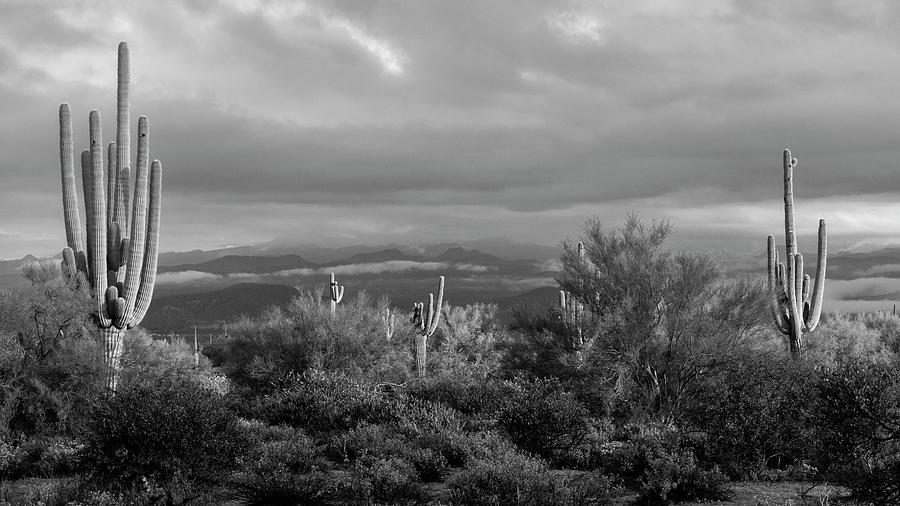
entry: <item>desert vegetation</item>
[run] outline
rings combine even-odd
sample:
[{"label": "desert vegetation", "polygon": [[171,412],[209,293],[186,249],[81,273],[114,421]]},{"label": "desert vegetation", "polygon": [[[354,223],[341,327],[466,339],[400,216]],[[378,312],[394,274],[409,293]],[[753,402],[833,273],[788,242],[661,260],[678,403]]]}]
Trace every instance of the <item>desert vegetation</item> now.
[{"label": "desert vegetation", "polygon": [[897,500],[898,446],[900,439],[900,321],[825,313],[798,357],[772,322],[765,280],[726,277],[706,254],[667,250],[670,224],[630,218],[621,228],[608,229],[589,219],[579,240],[563,243],[559,284],[581,306],[577,318],[558,305],[518,308],[510,322],[500,321],[492,304],[457,306],[444,302],[429,344],[424,375],[418,361],[422,322],[400,312],[386,335],[390,303],[363,293],[343,300],[332,316],[329,291],[302,294],[286,306],[231,323],[228,338],[206,346],[195,364],[192,346],[151,339],[138,328],[125,335],[118,389],[109,395],[101,344],[89,315],[91,295],[67,279],[56,263],[44,262],[26,269],[30,290],[3,294],[0,304],[3,367],[2,492],[9,503],[88,504],[663,504],[685,501],[726,500],[756,483],[755,504],[783,504],[764,492],[785,483],[795,503],[829,501],[824,492],[838,490],[854,504],[892,504]]},{"label": "desert vegetation", "polygon": [[779,265],[773,237],[768,240],[768,278],[727,276],[710,254],[670,249],[671,223],[630,216],[618,229],[588,218],[578,239],[563,241],[558,274],[559,304],[517,307],[509,322],[499,318],[495,304],[451,305],[453,279],[439,278],[438,291],[409,312],[362,292],[348,298],[332,273],[325,291],[306,291],[287,304],[230,323],[228,337],[203,347],[154,339],[138,326],[152,296],[158,251],[161,166],[149,162],[146,118],[140,119],[132,216],[129,221],[128,52],[123,44],[120,50],[117,143],[109,145],[109,167],[104,174],[99,114],[90,113],[91,149],[81,153],[88,241],[81,239],[69,107],[60,107],[60,138],[66,246],[62,262],[42,261],[25,267],[28,288],[0,293],[0,502],[12,504],[460,504],[487,505],[666,504],[691,501],[724,501],[746,491],[746,483],[786,484],[798,488],[786,498],[757,493],[750,504],[810,503],[898,504],[900,494],[900,320],[822,313],[826,255],[825,222],[820,222],[815,283],[805,274],[793,227],[792,171],[797,161],[784,151],[787,268]]}]

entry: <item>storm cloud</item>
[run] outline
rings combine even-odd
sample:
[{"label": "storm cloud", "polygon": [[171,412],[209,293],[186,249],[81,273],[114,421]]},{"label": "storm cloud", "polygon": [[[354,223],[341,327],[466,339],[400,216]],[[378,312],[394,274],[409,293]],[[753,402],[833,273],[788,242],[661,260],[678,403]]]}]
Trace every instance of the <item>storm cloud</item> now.
[{"label": "storm cloud", "polygon": [[614,225],[630,210],[649,218],[670,217],[684,244],[762,250],[765,236],[780,229],[781,150],[790,146],[800,161],[795,176],[800,233],[813,234],[818,217],[828,219],[830,239],[837,245],[870,238],[900,242],[900,180],[898,176],[900,109],[895,90],[900,74],[900,7],[889,1],[807,0],[752,2],[733,0],[604,2],[517,0],[443,2],[202,0],[36,2],[0,0],[0,174],[0,258],[53,254],[63,245],[58,167],[57,106],[72,103],[78,145],[86,145],[88,109],[100,108],[110,140],[114,116],[116,43],[128,40],[132,64],[132,114],[151,117],[151,155],[164,161],[163,250],[209,248],[286,237],[327,245],[377,241],[417,242],[499,236],[550,244],[577,233],[583,220],[593,214]]}]

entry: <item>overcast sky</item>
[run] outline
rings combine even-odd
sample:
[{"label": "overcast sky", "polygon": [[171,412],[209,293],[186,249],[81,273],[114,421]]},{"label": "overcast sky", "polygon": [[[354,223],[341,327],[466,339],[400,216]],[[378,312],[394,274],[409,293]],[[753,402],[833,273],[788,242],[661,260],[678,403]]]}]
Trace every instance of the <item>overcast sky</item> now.
[{"label": "overcast sky", "polygon": [[58,103],[72,104],[78,146],[86,146],[88,110],[100,108],[107,141],[114,135],[116,44],[128,40],[132,64],[132,119],[143,113],[150,117],[151,156],[164,162],[162,250],[203,249],[282,238],[321,244],[423,242],[497,236],[550,244],[577,233],[584,218],[594,215],[615,226],[631,211],[648,218],[670,217],[682,243],[763,250],[767,233],[782,234],[781,151],[789,146],[800,160],[795,174],[798,228],[814,235],[818,217],[827,218],[832,245],[865,239],[900,242],[900,5],[893,1],[824,0],[744,1],[712,0],[601,1],[441,0],[319,2],[242,0],[45,2],[0,0],[0,258],[53,254],[64,246],[58,155]]}]

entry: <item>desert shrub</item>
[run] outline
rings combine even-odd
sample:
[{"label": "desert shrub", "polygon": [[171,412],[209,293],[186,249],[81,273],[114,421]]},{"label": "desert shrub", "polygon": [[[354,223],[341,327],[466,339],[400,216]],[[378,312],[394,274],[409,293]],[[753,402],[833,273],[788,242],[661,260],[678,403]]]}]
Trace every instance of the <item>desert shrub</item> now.
[{"label": "desert shrub", "polygon": [[502,401],[512,389],[511,385],[494,377],[475,378],[454,376],[440,372],[435,375],[417,379],[409,383],[406,391],[410,396],[428,401],[437,402],[453,408],[465,415],[487,415],[498,409]]},{"label": "desert shrub", "polygon": [[625,491],[621,484],[621,479],[596,471],[570,475],[568,479],[568,487],[570,491],[571,505],[587,505],[604,506],[622,503],[618,498],[622,496]]},{"label": "desert shrub", "polygon": [[423,434],[416,439],[416,446],[431,450],[441,455],[447,462],[448,466],[455,467],[465,466],[476,460],[490,459],[501,455],[521,453],[519,449],[511,442],[501,434],[493,431],[482,431],[478,432],[451,432]]},{"label": "desert shrub", "polygon": [[881,319],[851,319],[847,315],[830,313],[823,318],[816,330],[805,340],[803,354],[804,358],[816,364],[832,366],[849,359],[863,359],[876,362],[887,362],[891,360],[891,353],[888,348],[888,344],[883,340],[881,330],[889,332],[891,320]]},{"label": "desert shrub", "polygon": [[401,318],[392,340],[386,340],[381,319],[386,302],[374,303],[364,292],[338,305],[336,317],[332,318],[327,304],[323,303],[319,293],[305,293],[293,299],[286,307],[272,307],[255,319],[245,318],[231,325],[229,341],[209,347],[208,354],[211,361],[239,386],[258,392],[269,391],[280,384],[280,379],[292,373],[300,373],[310,369],[340,372],[365,379],[401,383],[411,376],[412,350],[408,344],[414,331],[411,326],[403,323]]},{"label": "desert shrub", "polygon": [[642,477],[638,501],[655,504],[673,501],[698,500],[726,500],[732,495],[728,485],[728,478],[716,467],[706,470],[699,467],[696,458],[691,450],[685,449],[678,452],[665,454],[650,460]]},{"label": "desert shrub", "polygon": [[818,386],[820,405],[816,420],[818,428],[820,451],[818,462],[824,474],[848,486],[858,498],[880,504],[892,504],[900,502],[900,368],[894,365],[880,364],[859,360],[851,360],[824,371]]},{"label": "desert shrub", "polygon": [[463,418],[458,411],[441,403],[428,401],[405,396],[394,401],[394,408],[395,424],[399,430],[406,434],[413,435],[438,432],[457,432],[463,429]]},{"label": "desert shrub", "polygon": [[79,454],[84,445],[75,439],[64,437],[49,437],[47,438],[34,438],[28,441],[20,447],[20,471],[22,475],[48,477],[73,474],[79,466]]},{"label": "desert shrub", "polygon": [[80,464],[79,460],[80,454],[84,446],[80,441],[74,439],[63,437],[55,437],[49,439],[42,448],[39,458],[36,463],[37,470],[41,476],[49,477],[51,476],[70,475],[76,472]]},{"label": "desert shrub", "polygon": [[418,444],[424,449],[430,450],[440,455],[446,461],[449,466],[458,467],[463,466],[472,459],[475,451],[473,440],[468,435],[460,433],[433,433],[423,435],[418,438]]},{"label": "desert shrub", "polygon": [[402,454],[408,446],[408,441],[396,433],[394,429],[387,425],[376,425],[363,422],[356,427],[345,432],[339,433],[331,438],[327,450],[330,457],[343,462],[353,462],[366,455],[370,455],[378,457],[388,457]]},{"label": "desert shrub", "polygon": [[79,441],[70,438],[57,436],[24,438],[20,436],[16,438],[8,438],[0,443],[0,477],[4,478],[37,477],[49,477],[70,475],[74,473],[78,466],[79,453],[83,446]]},{"label": "desert shrub", "polygon": [[[79,484],[77,478],[66,478],[64,479],[25,479],[14,482],[0,482],[0,504],[7,506],[29,506],[33,505],[48,506],[78,506],[82,504],[89,504],[78,502],[85,495],[79,488]],[[88,503],[92,506],[99,503]]]},{"label": "desert shrub", "polygon": [[375,425],[362,423],[355,428],[332,437],[328,445],[328,453],[333,459],[347,463],[351,463],[363,458],[373,457],[382,459],[396,457],[406,460],[412,464],[420,480],[425,481],[437,481],[448,469],[448,460],[440,451],[429,446],[432,436],[455,434],[450,432],[432,432],[420,438],[422,442],[411,435],[398,432],[394,425]]},{"label": "desert shrub", "polygon": [[410,504],[421,503],[425,496],[422,488],[416,480],[417,475],[414,466],[408,461],[399,457],[378,458],[370,456],[366,456],[355,463],[351,471],[349,486],[346,490],[346,497],[356,504],[386,503],[391,504]]},{"label": "desert shrub", "polygon": [[622,478],[628,486],[639,486],[642,478],[650,467],[652,462],[664,456],[679,453],[682,447],[682,438],[676,427],[671,424],[655,422],[646,422],[642,423],[631,423],[624,426],[614,440],[604,445],[598,460],[601,469]]},{"label": "desert shrub", "polygon": [[430,370],[442,375],[447,375],[457,378],[481,378],[498,370],[500,363],[496,349],[505,331],[497,320],[497,308],[495,304],[476,303],[465,306],[453,306],[445,304],[440,324],[441,332],[434,341],[433,352],[429,354]]},{"label": "desert shrub", "polygon": [[557,459],[560,465],[569,468],[585,470],[593,470],[602,467],[605,454],[616,433],[616,428],[610,418],[588,418],[587,423],[587,431],[578,444],[561,453]]},{"label": "desert shrub", "polygon": [[629,486],[639,489],[640,500],[647,503],[657,503],[678,500],[718,500],[728,497],[727,477],[713,464],[699,462],[694,452],[691,441],[684,437],[674,424],[656,422],[628,423],[614,441],[604,444],[598,462],[602,471],[619,477]]},{"label": "desert shrub", "polygon": [[0,291],[0,437],[14,433],[29,435],[52,434],[73,434],[86,417],[87,406],[103,392],[102,351],[88,317],[91,303],[89,295],[75,283],[68,282],[62,276],[57,262],[47,261],[27,265],[23,272],[30,285],[14,291]]},{"label": "desert shrub", "polygon": [[324,463],[320,450],[313,439],[300,429],[288,426],[269,426],[257,421],[241,421],[241,425],[250,448],[248,452],[240,458],[245,463],[266,462],[284,464],[290,471],[304,473],[322,467]]},{"label": "desert shrub", "polygon": [[250,422],[247,427],[252,443],[252,448],[240,461],[240,470],[233,475],[233,485],[241,500],[250,505],[285,504],[314,504],[328,501],[337,491],[337,485],[320,470],[324,467],[324,461],[313,441],[299,429],[285,426],[271,427],[255,422]]},{"label": "desert shrub", "polygon": [[705,378],[702,388],[686,406],[682,420],[687,430],[699,436],[695,446],[699,457],[705,462],[716,464],[733,479],[758,479],[773,470],[787,470],[811,459],[816,437],[813,421],[816,408],[816,371],[808,362],[766,353],[748,353],[738,359],[715,369]]},{"label": "desert shrub", "polygon": [[137,384],[163,377],[187,377],[212,384],[209,378],[213,374],[210,370],[208,360],[201,354],[199,367],[195,367],[194,362],[192,345],[188,345],[185,341],[177,339],[170,341],[159,339],[155,339],[145,330],[139,327],[129,330],[124,336],[124,347],[122,359],[122,367],[119,383],[124,386],[131,384]]},{"label": "desert shrub", "polygon": [[578,447],[589,433],[588,412],[570,393],[563,392],[557,380],[520,380],[514,383],[515,388],[504,400],[496,415],[498,425],[510,438],[515,444],[524,450],[555,461],[563,459],[567,453]]},{"label": "desert shrub", "polygon": [[303,474],[294,473],[276,464],[271,464],[237,475],[235,486],[236,491],[243,504],[254,506],[279,505],[295,505],[334,504],[335,498],[340,496],[342,485],[339,481],[322,471],[317,470]]},{"label": "desert shrub", "polygon": [[[880,314],[862,313],[824,313],[819,326],[826,325],[832,320],[845,320],[856,323],[861,323],[867,329],[875,333],[883,345],[885,350],[889,352],[887,359],[897,361],[900,357],[900,318],[894,312],[885,314]],[[879,353],[876,358],[882,358]]]},{"label": "desert shrub", "polygon": [[182,482],[209,483],[217,481],[236,464],[235,457],[246,449],[246,438],[239,427],[237,417],[227,409],[221,397],[214,392],[185,381],[160,379],[155,381],[129,386],[96,406],[93,411],[84,435],[85,446],[82,457],[89,480],[102,486],[112,486],[123,489],[132,488],[145,481],[165,486],[170,483]]},{"label": "desert shrub", "polygon": [[439,481],[447,473],[449,465],[447,459],[439,452],[429,448],[414,446],[403,453],[406,458],[413,466],[419,479],[424,482],[430,482]]},{"label": "desert shrub", "polygon": [[369,386],[338,373],[315,371],[309,371],[306,375],[295,376],[280,390],[255,400],[250,409],[249,415],[275,425],[284,424],[315,431],[347,430],[362,422],[377,424],[393,419],[393,403]]},{"label": "desert shrub", "polygon": [[536,505],[557,504],[561,505],[580,504],[604,504],[617,494],[618,488],[614,480],[597,475],[581,476],[575,479],[550,472],[545,462],[538,459],[514,453],[505,453],[492,459],[475,461],[470,467],[452,477],[448,482],[451,503],[471,505]]},{"label": "desert shrub", "polygon": [[575,343],[577,335],[573,326],[567,324],[558,309],[554,307],[538,307],[527,305],[513,307],[508,333],[498,345],[502,352],[501,358],[504,370],[524,373],[538,377],[570,378],[579,374]]}]

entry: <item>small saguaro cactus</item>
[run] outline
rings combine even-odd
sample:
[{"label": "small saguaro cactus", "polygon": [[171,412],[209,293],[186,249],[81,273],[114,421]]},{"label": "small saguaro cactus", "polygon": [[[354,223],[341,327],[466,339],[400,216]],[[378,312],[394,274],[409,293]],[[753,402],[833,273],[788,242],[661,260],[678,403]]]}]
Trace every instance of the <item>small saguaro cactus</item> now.
[{"label": "small saguaro cactus", "polygon": [[[575,308],[576,315],[574,321],[576,326],[577,340],[577,345],[580,349],[584,344],[583,331],[581,323],[581,319],[583,318],[584,306],[581,301],[577,299],[573,301]],[[583,242],[579,241],[577,247],[578,258],[580,263],[584,265],[585,259],[585,251]],[[580,292],[584,293],[584,284],[582,280]]]},{"label": "small saguaro cactus", "polygon": [[332,318],[335,316],[336,308],[337,304],[341,302],[344,294],[344,286],[339,286],[335,279],[335,274],[332,272],[330,275],[330,310]]},{"label": "small saguaro cactus", "polygon": [[394,315],[389,307],[385,307],[384,312],[381,317],[387,341],[391,340],[394,333]]},{"label": "small saguaro cactus", "polygon": [[433,293],[429,293],[429,301],[427,307],[421,302],[415,304],[415,309],[413,321],[417,327],[416,346],[416,366],[418,376],[424,377],[426,373],[427,343],[427,339],[436,331],[442,309],[445,279],[444,276],[440,276],[438,295],[436,307]]},{"label": "small saguaro cactus", "polygon": [[199,367],[199,363],[200,349],[198,341],[198,332],[197,325],[194,325],[194,331],[193,354],[193,363],[195,367]]},{"label": "small saguaro cactus", "polygon": [[818,236],[817,267],[813,285],[810,276],[804,273],[803,255],[798,251],[794,223],[793,188],[793,169],[797,164],[797,159],[793,158],[789,149],[785,149],[783,161],[784,179],[784,201],[786,253],[786,266],[780,262],[773,234],[767,237],[767,282],[770,300],[770,305],[777,328],[789,338],[790,353],[794,356],[799,356],[803,345],[802,335],[804,331],[811,331],[815,329],[820,319],[824,292],[827,250],[825,219],[819,219]]},{"label": "small saguaro cactus", "polygon": [[578,318],[577,305],[575,302],[575,298],[572,293],[564,290],[559,290],[559,305],[563,320],[567,325],[572,323]]},{"label": "small saguaro cactus", "polygon": [[573,326],[576,331],[576,347],[580,348],[583,344],[582,328],[580,323],[583,315],[583,306],[571,292],[560,289],[559,296],[559,304],[563,322],[567,325]]},{"label": "small saguaro cactus", "polygon": [[63,251],[63,273],[90,288],[95,304],[94,319],[104,342],[107,386],[113,393],[116,389],[125,332],[140,323],[149,308],[155,284],[159,243],[160,197],[162,168],[158,159],[150,163],[148,118],[141,116],[138,122],[138,141],[133,200],[129,194],[130,172],[129,52],[126,43],[121,42],[118,49],[117,127],[116,142],[108,145],[107,173],[104,172],[100,113],[94,109],[89,114],[90,149],[82,151],[80,156],[86,220],[86,243],[81,225],[75,179],[72,124],[69,104],[63,103],[59,108],[61,174],[62,178],[63,209],[67,246]]}]

